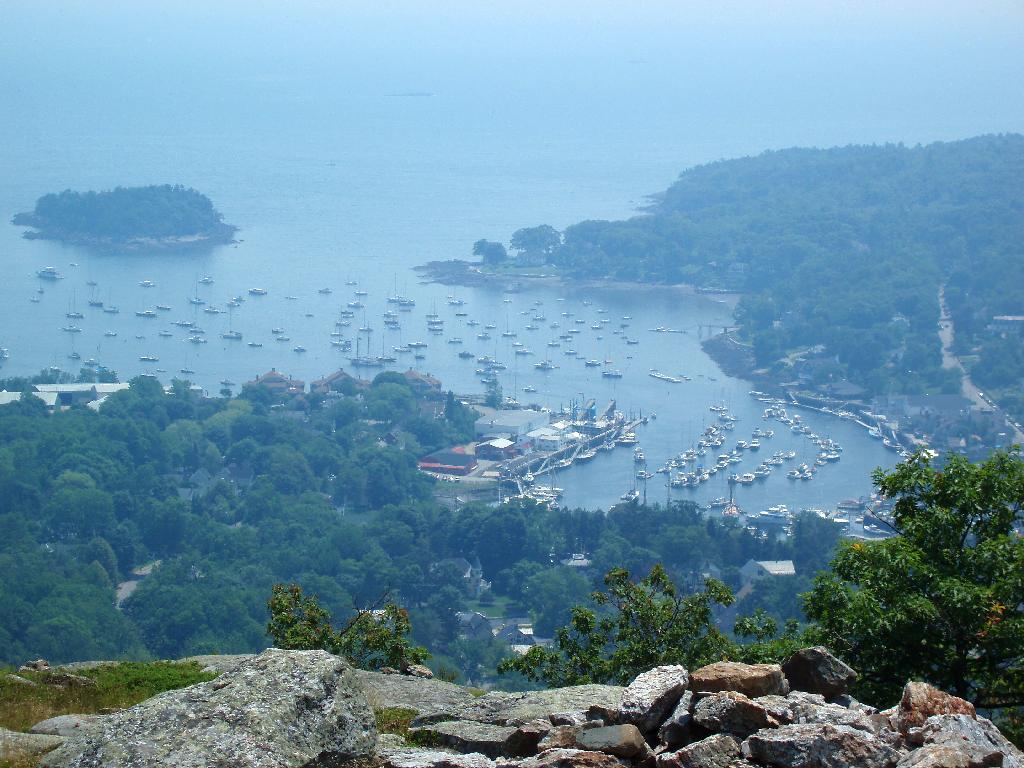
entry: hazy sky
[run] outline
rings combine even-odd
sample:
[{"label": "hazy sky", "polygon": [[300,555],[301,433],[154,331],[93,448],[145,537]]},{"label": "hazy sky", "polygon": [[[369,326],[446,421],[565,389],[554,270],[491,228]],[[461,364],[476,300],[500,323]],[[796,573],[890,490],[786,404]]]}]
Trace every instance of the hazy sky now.
[{"label": "hazy sky", "polygon": [[684,101],[713,119],[773,119],[781,114],[815,122],[853,113],[869,123],[915,118],[956,131],[1024,130],[1024,3],[1020,0],[962,2],[800,1],[616,2],[362,2],[211,0],[206,2],[6,0],[0,3],[0,86],[11,115],[33,122],[57,115],[89,121],[131,115],[132,104],[159,96],[167,110],[201,116],[216,105],[295,104],[297,110],[318,110],[336,100],[422,91],[514,115],[516,105],[526,100],[601,120],[657,115],[661,101]]}]

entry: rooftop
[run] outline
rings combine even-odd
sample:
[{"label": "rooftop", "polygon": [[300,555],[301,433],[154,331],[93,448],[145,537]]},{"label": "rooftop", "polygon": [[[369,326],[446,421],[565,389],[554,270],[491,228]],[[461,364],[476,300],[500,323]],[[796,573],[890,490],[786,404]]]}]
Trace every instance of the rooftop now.
[{"label": "rooftop", "polygon": [[792,560],[782,560],[780,561],[756,561],[758,565],[770,575],[776,576],[787,575],[795,575],[795,568]]},{"label": "rooftop", "polygon": [[519,410],[504,410],[496,412],[493,416],[483,416],[475,422],[477,430],[507,427],[524,427],[542,421],[546,422],[548,418],[547,414],[540,411],[517,409]]}]

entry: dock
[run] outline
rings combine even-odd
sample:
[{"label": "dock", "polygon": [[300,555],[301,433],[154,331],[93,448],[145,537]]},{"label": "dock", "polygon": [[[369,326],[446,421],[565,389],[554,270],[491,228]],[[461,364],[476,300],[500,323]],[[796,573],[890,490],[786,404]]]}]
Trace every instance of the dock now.
[{"label": "dock", "polygon": [[537,452],[505,461],[495,467],[499,473],[502,482],[513,483],[521,487],[522,476],[528,473],[538,476],[552,472],[562,467],[562,462],[568,460],[571,464],[582,451],[601,445],[610,440],[614,440],[624,433],[632,430],[646,422],[645,416],[618,423],[599,432],[589,435],[583,439],[554,451],[543,453]]}]

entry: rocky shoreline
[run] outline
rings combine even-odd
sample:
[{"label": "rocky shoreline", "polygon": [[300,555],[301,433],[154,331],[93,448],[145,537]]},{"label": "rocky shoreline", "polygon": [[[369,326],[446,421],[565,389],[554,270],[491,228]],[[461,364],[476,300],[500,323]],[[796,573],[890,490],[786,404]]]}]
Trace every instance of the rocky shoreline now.
[{"label": "rocky shoreline", "polygon": [[567,278],[554,273],[528,271],[503,273],[482,271],[481,263],[457,259],[428,262],[412,268],[423,276],[423,282],[455,286],[476,287],[490,287],[512,292],[519,292],[531,286],[571,285],[581,288],[600,288],[645,291],[669,291],[675,293],[694,295],[700,294],[713,295],[720,301],[734,308],[741,295],[737,292],[703,291],[694,285],[686,283],[649,283],[603,279],[589,279]]},{"label": "rocky shoreline", "polygon": [[751,381],[757,380],[763,383],[767,381],[756,374],[756,365],[752,348],[738,341],[730,331],[710,337],[701,342],[702,349],[714,360],[726,375]]},{"label": "rocky shoreline", "polygon": [[238,229],[232,225],[221,224],[213,230],[182,236],[158,238],[144,237],[119,238],[95,237],[45,228],[33,213],[20,213],[13,217],[11,223],[17,226],[32,227],[21,234],[24,239],[55,241],[70,245],[106,250],[128,251],[157,250],[171,251],[194,250],[239,242],[233,238]]},{"label": "rocky shoreline", "polygon": [[102,715],[66,715],[39,723],[27,734],[0,730],[0,762],[25,754],[50,768],[250,766],[257,768],[352,766],[383,768],[836,768],[858,766],[865,768],[1024,768],[1024,755],[968,702],[920,682],[908,682],[898,705],[880,711],[848,695],[857,673],[821,647],[798,650],[783,665],[718,662],[691,672],[680,666],[659,666],[636,677],[628,686],[584,685],[520,693],[480,693],[426,677],[353,670],[344,660],[323,651],[269,650],[210,664],[221,674],[214,680],[160,694],[129,709]]}]

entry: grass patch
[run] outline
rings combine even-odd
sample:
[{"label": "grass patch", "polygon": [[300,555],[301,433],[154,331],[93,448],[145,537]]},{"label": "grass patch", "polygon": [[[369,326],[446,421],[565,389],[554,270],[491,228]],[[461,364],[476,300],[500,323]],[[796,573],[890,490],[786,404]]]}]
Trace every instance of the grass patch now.
[{"label": "grass patch", "polygon": [[23,759],[13,760],[0,760],[0,768],[35,768],[38,764],[38,758],[33,757],[31,758],[27,757]]},{"label": "grass patch", "polygon": [[374,710],[376,726],[379,733],[386,733],[398,735],[407,741],[409,736],[409,727],[412,720],[419,713],[415,710],[406,708],[380,708]]},{"label": "grass patch", "polygon": [[376,724],[378,732],[398,735],[408,744],[423,747],[434,747],[441,746],[441,740],[437,734],[414,730],[410,730],[410,723],[419,713],[415,710],[407,708],[382,708],[374,710]]},{"label": "grass patch", "polygon": [[214,679],[217,674],[203,672],[196,662],[124,662],[85,670],[75,670],[74,674],[93,679],[97,685],[64,687],[47,683],[47,672],[25,672],[18,675],[37,683],[34,687],[6,680],[6,669],[0,676],[0,726],[14,731],[26,731],[37,722],[62,714],[93,714],[105,709],[130,707],[161,692],[185,687]]}]

